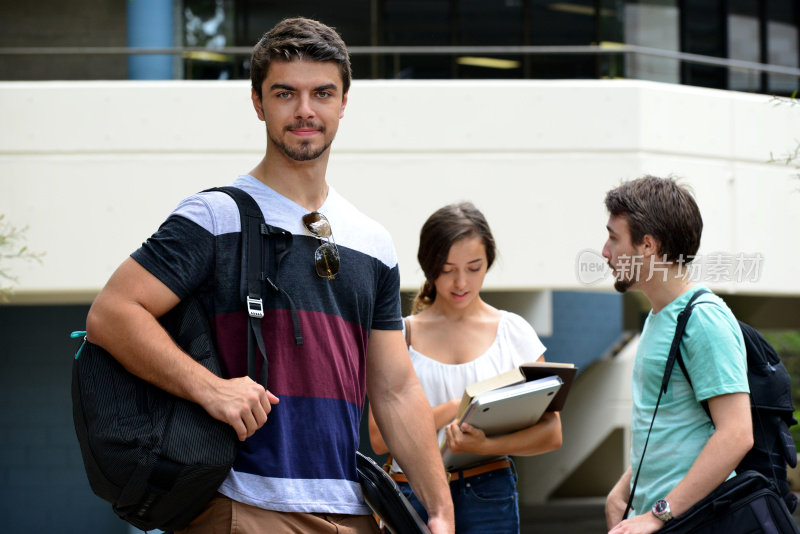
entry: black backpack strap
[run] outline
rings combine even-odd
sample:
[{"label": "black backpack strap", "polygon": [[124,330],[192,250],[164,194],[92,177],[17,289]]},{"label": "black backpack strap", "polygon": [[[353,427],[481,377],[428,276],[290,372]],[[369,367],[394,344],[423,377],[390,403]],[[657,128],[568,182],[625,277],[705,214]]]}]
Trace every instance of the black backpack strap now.
[{"label": "black backpack strap", "polygon": [[[268,367],[268,361],[260,322],[264,315],[264,307],[262,290],[261,275],[263,271],[264,251],[262,244],[262,230],[263,214],[254,199],[244,191],[230,186],[213,188],[205,191],[219,191],[228,194],[235,202],[240,214],[241,238],[242,242],[241,253],[241,278],[244,289],[244,300],[248,314],[248,375],[251,379],[260,383],[267,389]],[[257,375],[258,351],[260,351],[262,362],[261,373]]]},{"label": "black backpack strap", "polygon": [[[684,361],[679,347],[677,347],[676,360],[680,368],[690,387],[693,389],[693,385]],[[693,297],[687,305],[687,309],[691,305],[686,321],[688,322],[688,315],[691,315],[691,311],[694,306],[694,300],[702,294],[710,292],[706,290],[699,290]],[[708,416],[711,420],[711,413],[707,401],[701,401],[701,405]],[[680,332],[681,338],[686,325],[684,324]],[[680,337],[677,337],[678,331],[676,328],[676,337],[679,345],[680,341]]]},{"label": "black backpack strap", "polygon": [[[241,275],[242,299],[245,304],[248,315],[248,376],[267,388],[268,368],[268,360],[261,325],[264,314],[264,288],[268,287],[273,291],[281,293],[288,300],[292,317],[296,345],[302,345],[303,341],[296,307],[290,296],[274,283],[280,259],[288,252],[292,237],[290,232],[267,224],[260,207],[252,196],[241,189],[231,186],[209,188],[203,192],[216,191],[227,193],[235,201],[240,213],[242,246],[241,259]],[[257,374],[258,363],[261,359],[261,372]]]},{"label": "black backpack strap", "polygon": [[[709,292],[708,290],[703,289],[696,291],[683,310],[678,315],[676,330],[671,344],[666,363],[662,383],[657,400],[645,443],[643,447],[642,454],[633,482],[630,494],[622,520],[626,518],[631,510],[636,487],[643,463],[647,447],[662,396],[666,392],[675,362],[680,353],[679,345],[687,324],[692,312],[695,301],[701,295]],[[684,367],[681,359],[681,367]],[[688,381],[688,372],[686,375]]]}]

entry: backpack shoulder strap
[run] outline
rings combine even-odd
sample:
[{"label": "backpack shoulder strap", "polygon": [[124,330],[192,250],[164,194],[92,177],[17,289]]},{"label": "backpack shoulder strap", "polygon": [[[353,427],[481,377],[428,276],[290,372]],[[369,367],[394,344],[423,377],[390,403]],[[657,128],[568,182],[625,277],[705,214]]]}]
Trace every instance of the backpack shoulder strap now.
[{"label": "backpack shoulder strap", "polygon": [[711,292],[702,288],[696,292],[689,301],[684,309],[679,315],[678,322],[672,343],[670,353],[675,353],[675,358],[691,388],[692,386],[691,379],[685,365],[680,348],[680,343],[687,324],[695,305],[695,301],[702,295]]},{"label": "backpack shoulder strap", "polygon": [[[677,321],[676,330],[671,344],[666,363],[661,386],[646,440],[642,450],[642,455],[633,482],[625,511],[621,519],[625,519],[631,510],[636,487],[643,463],[649,439],[661,400],[662,396],[667,389],[676,358],[680,358],[680,352],[679,345],[687,324],[692,312],[696,299],[703,294],[710,292],[708,290],[702,289],[696,292],[691,298],[683,310],[679,313]],[[681,366],[683,367],[682,360],[679,359]]]},{"label": "backpack shoulder strap", "polygon": [[[206,189],[204,192],[219,191],[228,194],[235,202],[240,213],[242,245],[241,250],[241,278],[244,291],[242,298],[245,303],[248,315],[248,375],[251,379],[260,383],[267,389],[268,365],[260,320],[264,317],[264,310],[262,290],[262,276],[264,263],[270,259],[264,256],[267,251],[263,244],[263,236],[268,234],[262,211],[252,196],[241,189],[229,186]],[[259,351],[262,360],[261,373],[257,372]]]},{"label": "backpack shoulder strap", "polygon": [[693,310],[697,299],[704,294],[711,293],[708,290],[703,289],[696,291],[683,310],[679,313],[676,328],[670,348],[666,366],[665,373],[662,383],[662,391],[666,391],[673,367],[676,360],[690,385],[691,387],[691,380],[685,366],[680,349],[680,343]]}]

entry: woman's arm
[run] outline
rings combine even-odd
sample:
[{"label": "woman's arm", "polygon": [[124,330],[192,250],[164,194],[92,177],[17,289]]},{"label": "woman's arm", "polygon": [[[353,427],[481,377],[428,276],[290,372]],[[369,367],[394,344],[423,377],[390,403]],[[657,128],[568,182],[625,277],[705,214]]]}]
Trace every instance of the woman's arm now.
[{"label": "woman's arm", "polygon": [[[452,399],[452,400],[438,405],[432,408],[434,419],[434,423],[437,431],[452,421],[456,417],[460,399]],[[389,452],[387,447],[379,430],[370,406],[368,415],[370,443],[375,453],[380,454],[385,454]]]},{"label": "woman's arm", "polygon": [[562,438],[560,416],[558,412],[546,412],[535,425],[515,432],[499,436],[487,437],[483,431],[465,423],[460,426],[455,422],[448,425],[446,430],[448,447],[455,453],[473,453],[487,455],[504,455],[527,456],[545,453],[560,448],[562,443]]},{"label": "woman's arm", "polygon": [[[487,437],[484,432],[468,424],[459,425],[454,422],[447,426],[447,444],[453,453],[472,453],[488,455],[504,455],[529,456],[544,453],[561,448],[562,442],[562,432],[559,412],[546,412],[534,426],[500,436]],[[546,361],[543,354],[536,360],[540,362]]]}]

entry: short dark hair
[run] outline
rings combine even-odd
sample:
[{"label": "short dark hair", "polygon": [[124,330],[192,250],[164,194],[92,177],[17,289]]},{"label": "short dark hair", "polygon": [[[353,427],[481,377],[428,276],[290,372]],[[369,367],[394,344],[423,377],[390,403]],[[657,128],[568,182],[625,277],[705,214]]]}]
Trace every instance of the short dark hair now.
[{"label": "short dark hair", "polygon": [[413,313],[432,304],[436,297],[435,281],[441,273],[447,260],[452,245],[464,238],[475,236],[482,238],[487,258],[487,269],[491,267],[496,256],[496,245],[490,228],[482,212],[468,201],[444,206],[433,213],[422,226],[417,257],[426,279],[414,301]]},{"label": "short dark hair", "polygon": [[316,61],[330,61],[338,64],[343,84],[343,95],[349,90],[351,79],[351,68],[349,54],[341,37],[334,29],[318,21],[306,18],[299,17],[284,19],[264,34],[254,48],[251,57],[250,65],[251,83],[258,96],[262,96],[262,85],[272,61],[290,61],[302,59],[308,59]]},{"label": "short dark hair", "polygon": [[647,175],[623,184],[609,191],[605,198],[605,206],[612,216],[624,216],[627,220],[632,243],[636,245],[641,244],[645,235],[650,235],[658,242],[659,252],[668,261],[674,262],[680,260],[687,263],[691,261],[699,248],[703,226],[703,221],[698,207],[688,187],[679,184],[672,178],[663,178]]}]

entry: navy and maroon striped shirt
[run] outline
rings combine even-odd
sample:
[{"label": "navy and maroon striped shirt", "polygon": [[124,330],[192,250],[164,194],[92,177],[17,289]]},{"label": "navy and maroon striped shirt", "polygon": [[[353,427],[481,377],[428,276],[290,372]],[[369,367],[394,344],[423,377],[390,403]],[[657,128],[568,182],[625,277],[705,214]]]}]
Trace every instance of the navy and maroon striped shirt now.
[{"label": "navy and maroon striped shirt", "polygon": [[[250,193],[261,207],[268,224],[292,232],[291,245],[279,265],[275,283],[289,295],[297,308],[304,344],[296,345],[288,299],[273,291],[265,291],[265,316],[262,322],[269,363],[269,390],[280,398],[264,426],[247,440],[220,491],[235,500],[270,510],[301,512],[370,514],[362,497],[355,466],[361,416],[366,390],[366,358],[369,333],[372,329],[390,330],[402,328],[399,295],[399,272],[393,244],[387,230],[364,215],[331,188],[320,211],[329,219],[342,261],[335,281],[317,276],[312,255],[321,242],[309,234],[300,221],[307,210],[248,175],[238,177],[233,185]],[[182,298],[198,292],[208,312],[225,373],[230,377],[247,375],[247,317],[240,298],[241,248],[239,212],[233,200],[223,192],[195,194],[183,201],[161,227],[132,257]]]}]

